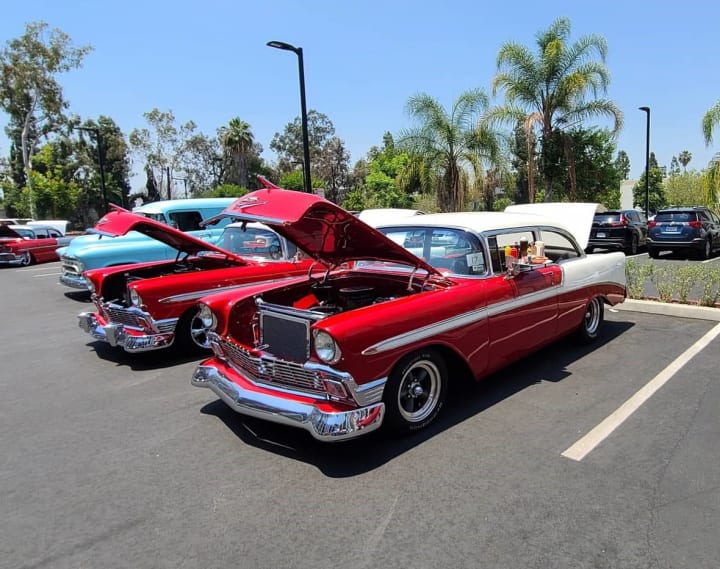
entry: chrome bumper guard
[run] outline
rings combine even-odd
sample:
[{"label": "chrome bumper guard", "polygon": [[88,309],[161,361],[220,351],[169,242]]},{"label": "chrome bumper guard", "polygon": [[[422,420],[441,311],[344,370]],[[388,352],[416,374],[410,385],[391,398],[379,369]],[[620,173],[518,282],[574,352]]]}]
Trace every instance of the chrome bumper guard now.
[{"label": "chrome bumper guard", "polygon": [[133,335],[126,333],[124,325],[116,323],[102,324],[98,322],[95,313],[85,312],[78,315],[78,326],[97,340],[104,341],[114,347],[118,346],[131,353],[145,352],[165,348],[171,345],[174,340],[174,333],[168,333]]},{"label": "chrome bumper guard", "polygon": [[63,272],[60,277],[59,280],[60,283],[71,288],[84,290],[89,291],[87,280],[81,275],[71,273],[67,273]]},{"label": "chrome bumper guard", "polygon": [[258,418],[272,422],[305,429],[316,439],[327,442],[347,440],[373,431],[381,426],[384,417],[385,405],[381,402],[348,411],[330,412],[322,411],[312,404],[295,401],[279,396],[247,389],[231,381],[216,366],[201,364],[195,369],[190,383],[197,387],[205,387],[210,389],[235,411],[241,414]]}]

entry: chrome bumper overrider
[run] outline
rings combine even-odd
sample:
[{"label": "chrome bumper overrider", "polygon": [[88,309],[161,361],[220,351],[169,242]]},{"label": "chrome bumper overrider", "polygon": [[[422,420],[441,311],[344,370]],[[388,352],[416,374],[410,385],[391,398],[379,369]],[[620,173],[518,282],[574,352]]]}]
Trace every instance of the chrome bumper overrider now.
[{"label": "chrome bumper overrider", "polygon": [[79,275],[72,273],[67,273],[63,272],[59,278],[59,282],[64,285],[72,288],[85,290],[89,290],[88,288],[87,279],[81,275]]},{"label": "chrome bumper overrider", "polygon": [[306,403],[276,395],[245,388],[233,382],[219,369],[213,365],[201,364],[194,371],[191,382],[193,386],[209,388],[229,406],[238,413],[266,420],[272,422],[305,429],[316,439],[329,442],[347,440],[375,430],[381,426],[384,416],[385,407],[383,402],[345,411],[325,411],[310,402]]},{"label": "chrome bumper overrider", "polygon": [[96,314],[91,312],[85,312],[78,315],[78,324],[80,328],[96,339],[106,342],[112,346],[118,346],[131,353],[144,352],[165,348],[171,345],[174,339],[174,332],[151,334],[139,331],[129,332],[123,324],[115,323],[105,323],[99,322]]}]

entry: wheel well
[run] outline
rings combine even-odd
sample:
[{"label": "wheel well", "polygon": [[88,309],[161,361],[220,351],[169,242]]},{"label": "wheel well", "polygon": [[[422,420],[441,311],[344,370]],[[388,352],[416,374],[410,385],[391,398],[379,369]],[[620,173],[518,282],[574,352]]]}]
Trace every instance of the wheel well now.
[{"label": "wheel well", "polygon": [[430,344],[412,351],[408,355],[424,349],[429,349],[438,353],[444,360],[447,368],[449,381],[455,381],[459,379],[462,381],[472,381],[473,375],[467,363],[462,356],[453,349],[445,345],[439,344]]}]

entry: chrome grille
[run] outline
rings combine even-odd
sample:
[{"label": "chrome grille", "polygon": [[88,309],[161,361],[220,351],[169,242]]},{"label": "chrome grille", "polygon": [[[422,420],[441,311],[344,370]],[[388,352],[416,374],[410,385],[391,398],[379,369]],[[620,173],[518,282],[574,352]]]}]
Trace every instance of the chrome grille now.
[{"label": "chrome grille", "polygon": [[265,356],[254,356],[249,351],[226,340],[221,340],[220,344],[230,363],[240,371],[247,375],[250,380],[256,383],[289,388],[311,393],[325,395],[324,385],[319,372],[306,369],[302,364],[277,359]]},{"label": "chrome grille", "polygon": [[142,328],[137,314],[125,308],[120,307],[116,305],[111,305],[105,304],[103,307],[103,311],[110,321],[132,327],[138,328]]},{"label": "chrome grille", "polygon": [[80,261],[69,258],[65,256],[61,257],[62,265],[63,272],[77,275],[81,275],[83,270],[82,264]]}]

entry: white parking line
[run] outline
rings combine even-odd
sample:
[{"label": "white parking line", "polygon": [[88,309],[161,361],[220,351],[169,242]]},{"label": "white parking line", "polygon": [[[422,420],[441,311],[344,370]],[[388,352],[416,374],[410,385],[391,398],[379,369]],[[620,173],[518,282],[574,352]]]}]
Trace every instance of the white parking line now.
[{"label": "white parking line", "polygon": [[56,272],[52,273],[45,273],[36,275],[32,275],[33,279],[34,278],[49,276],[56,276],[62,274],[61,272]]},{"label": "white parking line", "polygon": [[[52,264],[47,264],[44,266],[40,267],[22,268],[17,271],[18,272],[35,272],[39,271],[48,270],[54,268]],[[56,268],[60,268],[59,266]]]},{"label": "white parking line", "polygon": [[720,261],[720,256],[717,257],[711,258],[710,258],[701,262],[703,264],[719,261]]},{"label": "white parking line", "polygon": [[675,360],[632,396],[615,411],[584,436],[563,452],[560,455],[573,460],[580,461],[611,434],[644,403],[698,353],[720,334],[720,324],[718,324],[679,356]]}]

